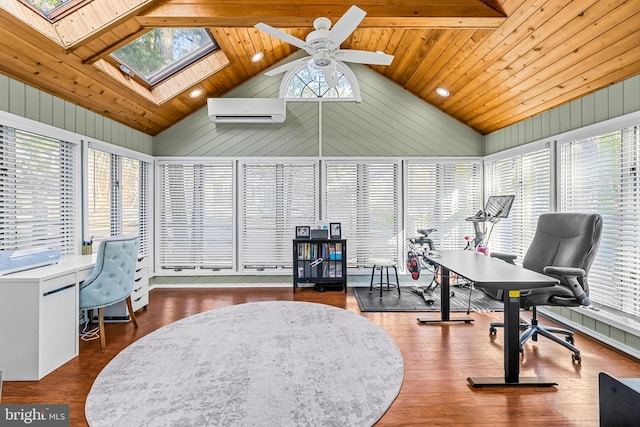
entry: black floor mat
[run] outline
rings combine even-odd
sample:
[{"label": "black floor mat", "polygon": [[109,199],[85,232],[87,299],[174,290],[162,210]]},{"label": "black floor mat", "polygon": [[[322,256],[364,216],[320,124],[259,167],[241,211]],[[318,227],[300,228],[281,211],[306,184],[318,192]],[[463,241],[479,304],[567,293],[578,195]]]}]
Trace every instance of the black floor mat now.
[{"label": "black floor mat", "polygon": [[[370,292],[368,287],[353,287],[359,307],[362,312],[400,312],[421,311],[425,312],[440,311],[440,289],[425,293],[425,298],[434,302],[427,303],[424,297],[412,291],[412,287],[401,286],[399,297],[397,289],[385,290],[381,299],[379,289],[374,289]],[[480,290],[473,289],[471,296],[471,312],[494,312],[503,311],[503,302],[493,299]],[[469,305],[469,288],[451,287],[454,294],[450,299],[450,312],[466,312]]]}]

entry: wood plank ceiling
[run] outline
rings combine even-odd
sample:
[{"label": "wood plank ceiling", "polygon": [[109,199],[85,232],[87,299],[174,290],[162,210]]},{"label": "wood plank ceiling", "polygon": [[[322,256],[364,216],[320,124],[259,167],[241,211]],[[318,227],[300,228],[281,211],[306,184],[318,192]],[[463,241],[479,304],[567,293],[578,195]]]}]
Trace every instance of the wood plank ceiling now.
[{"label": "wood plank ceiling", "polygon": [[[18,1],[0,0],[0,72],[11,77],[151,135],[156,135],[205,105],[207,97],[219,97],[295,52],[295,48],[252,27],[258,22],[265,22],[303,40],[311,30],[313,18],[327,16],[334,22],[354,3],[335,0],[305,0],[297,2],[242,0],[96,0],[85,2],[82,7],[52,23]],[[640,0],[415,0],[404,2],[393,0],[368,0],[356,4],[367,12],[365,19],[343,44],[341,48],[380,51],[396,56],[391,65],[372,68],[412,93],[484,135],[640,73]],[[104,59],[113,51],[154,27],[207,27],[222,49],[150,90],[128,78]],[[205,96],[192,100],[188,95],[195,86],[204,89]],[[256,51],[264,51],[266,57],[256,65],[249,59]],[[447,98],[439,97],[434,90],[445,86],[452,94]]]}]

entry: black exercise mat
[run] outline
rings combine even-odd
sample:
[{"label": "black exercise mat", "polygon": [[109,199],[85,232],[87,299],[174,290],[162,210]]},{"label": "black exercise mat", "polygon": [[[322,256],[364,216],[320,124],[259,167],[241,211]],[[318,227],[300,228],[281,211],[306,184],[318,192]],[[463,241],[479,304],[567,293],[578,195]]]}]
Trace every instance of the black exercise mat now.
[{"label": "black exercise mat", "polygon": [[[353,288],[361,312],[405,312],[420,311],[425,312],[440,311],[440,288],[426,294],[427,298],[433,300],[433,304],[427,304],[424,298],[412,291],[412,287],[400,286],[401,295],[399,297],[396,289],[382,291],[384,296],[380,299],[380,290],[375,288],[370,292],[368,287],[357,287]],[[503,312],[503,302],[495,300],[479,290],[473,289],[471,296],[471,312]],[[469,288],[454,287],[450,288],[454,292],[454,296],[450,298],[450,312],[466,312],[469,304]]]}]

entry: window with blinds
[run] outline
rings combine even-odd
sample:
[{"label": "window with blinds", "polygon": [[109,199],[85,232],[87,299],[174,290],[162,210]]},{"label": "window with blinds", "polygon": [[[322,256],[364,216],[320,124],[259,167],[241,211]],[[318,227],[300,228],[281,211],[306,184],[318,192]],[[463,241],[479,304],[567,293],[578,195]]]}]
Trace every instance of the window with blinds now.
[{"label": "window with blinds", "polygon": [[87,160],[88,174],[87,208],[88,218],[88,232],[96,245],[109,236],[132,235],[138,235],[140,240],[139,255],[144,257],[148,255],[150,245],[149,241],[148,194],[148,184],[149,164],[143,161],[122,156],[95,149],[89,147]]},{"label": "window with blinds", "polygon": [[505,158],[485,162],[485,180],[486,196],[514,194],[515,198],[508,218],[503,219],[496,223],[489,241],[489,250],[517,255],[516,262],[521,263],[535,233],[538,218],[541,214],[551,212],[551,150],[548,145],[543,148]]},{"label": "window with blinds", "polygon": [[241,260],[243,269],[253,269],[292,268],[292,240],[295,236],[295,226],[314,226],[318,216],[318,189],[317,162],[264,162],[256,163],[246,162],[241,164],[242,187],[241,196],[241,223],[240,238],[242,243]]},{"label": "window with blinds", "polygon": [[640,215],[640,180],[638,176],[640,165],[640,125],[602,135],[560,144],[559,184],[560,211],[596,212],[603,216],[603,235],[597,256],[590,270],[589,282],[591,302],[635,316],[640,316]]},{"label": "window with blinds", "polygon": [[232,269],[234,265],[234,215],[233,180],[234,170],[232,161],[214,163],[160,162],[158,166],[158,206],[158,252],[156,261],[160,269],[185,272],[193,271],[197,274],[205,270],[213,270]]},{"label": "window with blinds", "polygon": [[332,161],[325,161],[323,177],[323,216],[325,223],[336,222],[341,223],[341,237],[348,239],[348,267],[370,267],[376,259],[398,260],[399,244],[399,201],[398,162]]},{"label": "window with blinds", "polygon": [[78,242],[76,234],[76,183],[74,145],[68,142],[5,126],[0,126],[0,217],[0,250],[15,250],[39,247],[49,247],[59,249],[63,255],[75,255]]},{"label": "window with blinds", "polygon": [[88,168],[88,189],[87,193],[88,201],[88,228],[89,236],[94,239],[96,245],[105,238],[111,236],[111,222],[112,212],[111,207],[112,191],[112,180],[111,159],[112,155],[106,152],[97,150],[89,149],[87,162]]},{"label": "window with blinds", "polygon": [[440,162],[431,160],[406,162],[406,183],[405,200],[406,210],[405,228],[408,239],[417,235],[417,229],[437,228],[437,231],[430,235],[437,249],[462,249],[466,246],[465,236],[472,236],[473,230],[472,224],[464,219],[475,214],[482,205],[482,170],[480,162]]}]

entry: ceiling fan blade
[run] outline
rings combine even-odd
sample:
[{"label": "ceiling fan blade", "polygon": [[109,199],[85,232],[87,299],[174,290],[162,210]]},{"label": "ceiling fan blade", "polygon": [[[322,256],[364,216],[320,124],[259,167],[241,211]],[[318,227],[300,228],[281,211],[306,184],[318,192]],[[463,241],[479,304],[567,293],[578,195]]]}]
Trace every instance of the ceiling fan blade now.
[{"label": "ceiling fan blade", "polygon": [[376,65],[390,65],[395,56],[380,52],[376,52],[359,50],[338,50],[335,55],[335,59],[348,62]]},{"label": "ceiling fan blade", "polygon": [[269,70],[264,74],[268,76],[273,76],[290,70],[297,67],[302,63],[307,61],[311,58],[307,56],[290,62],[289,62],[275,68]]},{"label": "ceiling fan blade", "polygon": [[293,36],[287,33],[270,26],[261,22],[255,25],[257,29],[267,33],[288,43],[302,49],[307,50],[308,47],[304,41]]},{"label": "ceiling fan blade", "polygon": [[337,47],[339,47],[356,28],[364,18],[366,14],[366,12],[354,5],[341,17],[331,29],[326,39]]}]

